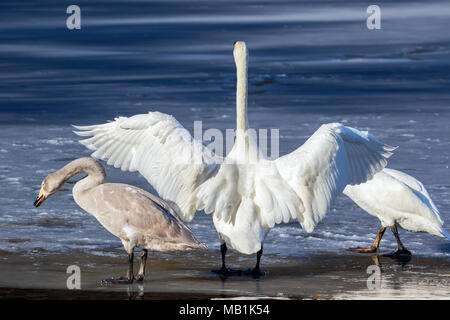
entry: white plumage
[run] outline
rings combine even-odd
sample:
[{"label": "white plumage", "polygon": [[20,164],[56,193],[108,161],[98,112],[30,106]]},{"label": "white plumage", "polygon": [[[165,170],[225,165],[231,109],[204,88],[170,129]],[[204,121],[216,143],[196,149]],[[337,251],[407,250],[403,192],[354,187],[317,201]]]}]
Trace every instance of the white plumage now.
[{"label": "white plumage", "polygon": [[311,232],[328,210],[333,199],[342,192],[347,184],[358,184],[366,181],[383,168],[395,148],[385,145],[367,133],[335,123],[322,125],[301,147],[289,154],[272,161],[263,158],[247,129],[247,49],[244,42],[237,42],[233,53],[235,58],[237,71],[237,120],[236,141],[230,153],[223,159],[214,155],[198,141],[194,140],[188,132],[172,116],[156,112],[137,115],[129,118],[121,117],[110,123],[85,127],[76,127],[79,135],[92,137],[80,142],[95,151],[93,157],[108,160],[108,164],[130,171],[138,170],[164,199],[172,203],[184,220],[190,221],[198,209],[213,214],[213,222],[223,242],[242,253],[249,254],[259,251],[266,234],[274,225],[296,218],[306,231]]},{"label": "white plumage", "polygon": [[[443,219],[440,213],[423,184],[412,176],[397,170],[385,168],[384,170],[376,174],[371,180],[359,185],[351,186],[353,185],[346,186],[343,193],[353,200],[357,205],[370,214],[376,217],[380,220],[382,227],[393,227],[397,225],[406,230],[416,232],[426,232],[437,236],[450,238],[449,234],[443,229]],[[378,248],[379,242],[374,244],[374,249]]]}]

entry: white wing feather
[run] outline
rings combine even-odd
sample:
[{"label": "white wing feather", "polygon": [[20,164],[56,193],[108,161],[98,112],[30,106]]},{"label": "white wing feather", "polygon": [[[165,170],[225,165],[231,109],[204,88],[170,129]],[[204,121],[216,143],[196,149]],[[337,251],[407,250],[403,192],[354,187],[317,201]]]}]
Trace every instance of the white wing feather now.
[{"label": "white wing feather", "polygon": [[375,173],[383,169],[387,163],[386,158],[390,157],[396,148],[383,144],[367,132],[364,132],[336,123],[322,125],[301,147],[291,153],[280,158],[275,161],[280,174],[296,193],[303,204],[304,209],[299,220],[305,230],[311,232],[319,221],[324,218],[330,207],[332,200],[343,191],[347,184],[353,185],[362,183],[372,178]]},{"label": "white wing feather", "polygon": [[130,117],[120,117],[109,123],[90,126],[73,126],[80,131],[75,133],[81,136],[89,136],[91,137],[80,142],[88,148],[96,151],[91,155],[95,158],[106,160],[108,164],[123,170],[139,171],[155,189],[161,197],[170,202],[175,208],[178,214],[186,221],[191,221],[195,213],[195,200],[191,196],[198,185],[215,173],[218,167],[211,152],[191,136],[189,132],[172,116],[157,112],[150,112],[146,114],[141,114]]}]

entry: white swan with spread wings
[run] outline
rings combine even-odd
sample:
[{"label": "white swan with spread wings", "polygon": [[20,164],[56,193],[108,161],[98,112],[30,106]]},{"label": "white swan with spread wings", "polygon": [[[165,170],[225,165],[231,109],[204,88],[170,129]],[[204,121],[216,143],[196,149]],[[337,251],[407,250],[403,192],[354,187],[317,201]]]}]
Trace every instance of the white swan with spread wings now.
[{"label": "white swan with spread wings", "polygon": [[183,126],[170,115],[154,112],[127,117],[120,117],[111,122],[99,125],[75,127],[80,131],[75,133],[89,138],[80,142],[94,151],[93,157],[107,160],[108,164],[123,170],[139,171],[162,197],[173,205],[182,219],[189,221],[193,219],[195,212],[201,210],[212,215],[214,224],[222,242],[222,267],[219,271],[225,274],[230,272],[225,265],[225,254],[228,246],[244,254],[258,253],[256,266],[252,271],[255,275],[260,273],[259,265],[264,237],[274,225],[296,219],[306,231],[311,232],[319,221],[323,219],[333,199],[342,192],[347,184],[355,185],[367,181],[377,172],[383,169],[395,148],[382,143],[369,134],[337,123],[323,125],[300,147],[291,153],[272,161],[262,157],[255,142],[248,133],[247,108],[247,68],[248,54],[245,42],[239,41],[234,44],[233,52],[237,71],[237,91],[236,95],[237,125],[235,144],[229,154],[223,159],[214,155],[199,141],[195,140]]}]

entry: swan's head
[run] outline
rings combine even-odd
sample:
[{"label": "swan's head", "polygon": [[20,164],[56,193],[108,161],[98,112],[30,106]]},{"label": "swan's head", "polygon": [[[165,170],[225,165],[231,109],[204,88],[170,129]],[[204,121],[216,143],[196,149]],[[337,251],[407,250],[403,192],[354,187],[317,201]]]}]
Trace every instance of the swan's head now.
[{"label": "swan's head", "polygon": [[58,191],[62,186],[64,184],[59,177],[56,176],[55,173],[52,173],[47,176],[42,182],[40,191],[34,203],[34,206],[37,207],[43,202],[50,196]]},{"label": "swan's head", "polygon": [[234,46],[233,54],[236,64],[238,68],[246,65],[247,63],[248,52],[246,44],[244,41],[235,41]]}]

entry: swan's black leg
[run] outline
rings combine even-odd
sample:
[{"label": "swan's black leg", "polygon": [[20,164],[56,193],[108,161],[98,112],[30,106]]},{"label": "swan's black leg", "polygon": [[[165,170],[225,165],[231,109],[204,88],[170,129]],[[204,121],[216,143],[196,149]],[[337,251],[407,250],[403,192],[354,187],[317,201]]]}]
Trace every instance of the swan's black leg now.
[{"label": "swan's black leg", "polygon": [[213,270],[214,273],[216,273],[224,275],[229,275],[231,274],[227,267],[226,266],[225,260],[227,249],[226,243],[223,243],[220,248],[222,260],[222,266],[221,268],[217,270]]},{"label": "swan's black leg", "polygon": [[391,226],[391,229],[396,239],[398,247],[398,250],[392,254],[393,256],[404,255],[411,255],[411,252],[405,248],[400,239],[398,232],[397,226],[394,223],[394,226]]},{"label": "swan's black leg", "polygon": [[378,231],[377,236],[373,242],[370,248],[359,247],[353,248],[349,248],[346,250],[353,251],[354,251],[362,253],[376,253],[378,250],[380,242],[384,234],[386,227],[382,226]]},{"label": "swan's black leg", "polygon": [[133,262],[134,254],[132,250],[128,255],[128,266],[127,275],[126,277],[110,278],[102,280],[102,284],[113,284],[117,283],[122,284],[128,284],[132,283],[134,278],[133,271]]},{"label": "swan's black leg", "polygon": [[238,270],[233,270],[229,269],[226,267],[225,258],[227,250],[227,248],[226,243],[223,243],[220,248],[221,250],[222,262],[222,266],[220,269],[216,270],[212,270],[212,272],[219,274],[223,276],[236,275],[240,275],[242,271]]},{"label": "swan's black leg", "polygon": [[245,273],[255,277],[259,277],[265,275],[265,272],[261,271],[260,268],[260,263],[261,257],[263,253],[263,247],[261,244],[261,248],[257,253],[256,258],[257,256],[257,261],[255,267],[250,271],[249,271]]},{"label": "swan's black leg", "polygon": [[141,263],[139,271],[137,276],[133,278],[137,281],[143,281],[145,276],[146,261],[147,261],[148,250],[147,249],[143,249],[140,255],[141,259]]}]

